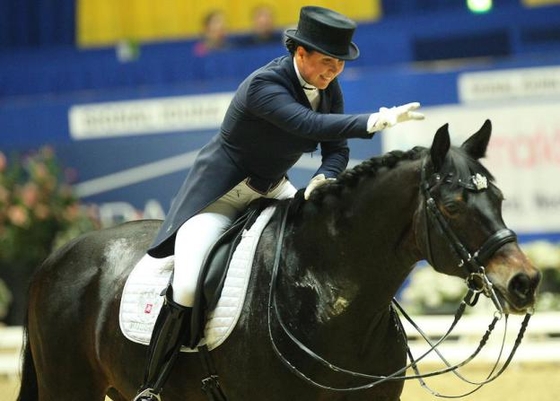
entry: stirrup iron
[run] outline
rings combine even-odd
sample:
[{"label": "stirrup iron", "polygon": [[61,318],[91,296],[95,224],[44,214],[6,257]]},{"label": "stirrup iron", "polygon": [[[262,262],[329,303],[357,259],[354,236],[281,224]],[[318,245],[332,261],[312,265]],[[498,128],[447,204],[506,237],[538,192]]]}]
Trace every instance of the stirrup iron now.
[{"label": "stirrup iron", "polygon": [[155,401],[162,401],[161,396],[158,394],[154,392],[152,388],[148,388],[143,390],[139,393],[136,396],[133,400],[134,401],[150,400]]}]

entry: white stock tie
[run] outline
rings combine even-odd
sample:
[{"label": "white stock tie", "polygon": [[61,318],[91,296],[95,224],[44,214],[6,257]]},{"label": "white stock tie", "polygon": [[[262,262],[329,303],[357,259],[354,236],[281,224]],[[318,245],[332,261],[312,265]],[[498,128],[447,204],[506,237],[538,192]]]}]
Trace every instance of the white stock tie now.
[{"label": "white stock tie", "polygon": [[315,87],[303,85],[302,87],[311,105],[313,110],[316,111],[318,108],[320,100],[320,94],[319,90]]}]

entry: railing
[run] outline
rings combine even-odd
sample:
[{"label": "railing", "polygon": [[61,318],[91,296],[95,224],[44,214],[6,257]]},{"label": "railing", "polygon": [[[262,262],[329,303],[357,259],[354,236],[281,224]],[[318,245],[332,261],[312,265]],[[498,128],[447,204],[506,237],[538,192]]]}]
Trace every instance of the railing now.
[{"label": "railing", "polygon": [[[560,362],[560,312],[540,312],[531,317],[521,345],[518,349],[513,360],[517,362]],[[467,315],[462,318],[446,341],[439,346],[438,350],[451,362],[455,363],[460,362],[471,355],[477,348],[493,317],[490,313],[479,315]],[[414,317],[415,321],[434,343],[445,334],[453,321],[453,316],[448,315],[440,316],[422,316]],[[473,362],[480,362],[487,363],[496,361],[500,351],[504,334],[504,317],[496,325],[486,345]],[[505,336],[505,344],[502,357],[502,362],[508,355],[518,335],[523,316],[510,315],[508,321],[508,327]],[[409,340],[409,344],[414,356],[418,357],[430,348],[427,344],[409,323],[403,321]],[[435,353],[431,353],[423,361],[428,362],[436,362],[440,360]]]},{"label": "railing", "polygon": [[[522,343],[515,356],[514,362],[560,362],[560,312],[537,313],[532,317]],[[472,354],[477,347],[493,316],[485,315],[468,315],[463,317],[446,342],[442,343],[438,348],[450,362],[456,363]],[[15,376],[19,374],[22,339],[22,328],[18,326],[0,327],[0,375]],[[435,341],[446,333],[453,320],[452,315],[422,316],[413,317],[415,321],[429,337]],[[495,361],[499,351],[503,332],[501,323],[498,323],[488,343],[475,360],[475,362],[489,363]],[[517,335],[522,317],[510,315],[506,337],[506,346],[502,360],[507,357]],[[408,323],[404,322],[409,339],[409,345],[416,358],[429,348],[421,338]],[[423,360],[428,363],[438,361],[437,355],[432,353]]]},{"label": "railing", "polygon": [[22,327],[18,326],[9,326],[5,327],[0,327],[0,376],[14,376],[19,374],[20,364],[20,356],[21,352],[23,335],[22,332]]}]

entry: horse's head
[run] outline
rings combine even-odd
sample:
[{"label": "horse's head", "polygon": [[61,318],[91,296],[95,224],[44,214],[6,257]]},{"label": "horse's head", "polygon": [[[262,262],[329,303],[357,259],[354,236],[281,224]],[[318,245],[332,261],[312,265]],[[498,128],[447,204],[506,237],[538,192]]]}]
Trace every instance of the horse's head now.
[{"label": "horse's head", "polygon": [[515,234],[507,228],[502,218],[501,209],[503,194],[493,182],[493,176],[477,161],[485,155],[491,133],[491,124],[488,119],[482,127],[459,147],[451,147],[447,123],[437,131],[433,143],[422,164],[422,181],[420,185],[422,204],[416,217],[416,236],[418,245],[423,255],[435,269],[440,272],[465,278],[470,286],[491,296],[508,313],[522,313],[533,307],[540,274],[519,248]]}]

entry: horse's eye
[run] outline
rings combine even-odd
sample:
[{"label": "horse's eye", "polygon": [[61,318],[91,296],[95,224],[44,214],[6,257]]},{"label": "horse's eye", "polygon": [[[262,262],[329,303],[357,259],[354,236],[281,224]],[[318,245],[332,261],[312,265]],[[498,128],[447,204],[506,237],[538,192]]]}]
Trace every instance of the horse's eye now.
[{"label": "horse's eye", "polygon": [[456,196],[458,197],[451,198],[444,200],[442,204],[443,208],[442,212],[450,217],[456,216],[461,210],[461,207],[463,203],[463,198],[460,196]]},{"label": "horse's eye", "polygon": [[458,213],[459,209],[458,205],[456,202],[452,202],[445,205],[445,209],[448,215],[454,215]]}]

